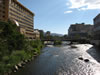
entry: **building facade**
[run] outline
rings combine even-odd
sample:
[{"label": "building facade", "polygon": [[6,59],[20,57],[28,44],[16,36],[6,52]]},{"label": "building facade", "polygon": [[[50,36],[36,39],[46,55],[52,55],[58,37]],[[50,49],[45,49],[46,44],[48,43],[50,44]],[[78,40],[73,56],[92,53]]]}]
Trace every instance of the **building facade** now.
[{"label": "building facade", "polygon": [[93,25],[81,23],[82,24],[75,23],[77,24],[74,24],[70,25],[69,29],[68,30],[68,37],[72,39],[86,39],[90,37],[92,37],[92,35]]},{"label": "building facade", "polygon": [[0,0],[0,20],[2,21],[6,21],[10,20],[14,22],[19,26],[20,30],[21,33],[25,35],[28,39],[35,39],[34,32],[34,13],[33,13],[19,2],[16,0]]},{"label": "building facade", "polygon": [[34,29],[35,40],[36,38],[37,40],[40,39],[40,33],[38,29]]},{"label": "building facade", "polygon": [[100,14],[98,14],[94,19],[94,39],[96,40],[100,40]]},{"label": "building facade", "polygon": [[91,43],[99,47],[100,47],[100,14],[99,14],[93,19],[94,25],[94,29],[93,31],[94,33],[93,32],[94,36],[93,40],[91,40]]}]

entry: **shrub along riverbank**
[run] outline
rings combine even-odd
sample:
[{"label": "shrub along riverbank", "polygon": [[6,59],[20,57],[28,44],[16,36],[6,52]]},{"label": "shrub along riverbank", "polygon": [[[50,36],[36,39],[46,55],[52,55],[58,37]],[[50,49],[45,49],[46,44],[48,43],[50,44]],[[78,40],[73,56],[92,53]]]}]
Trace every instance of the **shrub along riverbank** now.
[{"label": "shrub along riverbank", "polygon": [[0,75],[3,75],[7,73],[12,71],[13,69],[14,71],[14,66],[23,61],[31,59],[35,56],[40,54],[40,50],[42,49],[44,45],[43,44],[40,40],[35,40],[31,41],[33,40],[30,41],[25,39],[24,35],[20,34],[20,32],[18,32],[18,27],[16,25],[9,21],[10,22],[0,22]]},{"label": "shrub along riverbank", "polygon": [[59,40],[55,40],[57,41],[54,41],[54,45],[61,45],[63,43]]}]

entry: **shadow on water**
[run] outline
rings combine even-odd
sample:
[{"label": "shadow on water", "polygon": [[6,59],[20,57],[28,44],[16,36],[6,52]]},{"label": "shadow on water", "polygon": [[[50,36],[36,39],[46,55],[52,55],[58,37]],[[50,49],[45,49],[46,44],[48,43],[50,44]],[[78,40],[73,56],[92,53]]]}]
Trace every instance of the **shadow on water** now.
[{"label": "shadow on water", "polygon": [[96,60],[100,63],[100,49],[95,47],[91,47],[91,48],[87,50],[87,54],[88,53]]}]

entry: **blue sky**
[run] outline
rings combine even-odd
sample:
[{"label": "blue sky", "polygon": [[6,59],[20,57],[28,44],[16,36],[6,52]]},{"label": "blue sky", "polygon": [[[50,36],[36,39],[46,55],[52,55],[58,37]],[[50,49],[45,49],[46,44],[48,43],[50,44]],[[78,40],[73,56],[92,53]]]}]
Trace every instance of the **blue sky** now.
[{"label": "blue sky", "polygon": [[37,29],[41,29],[45,31],[51,31],[53,33],[67,34],[68,33],[68,29],[70,25],[70,24],[81,23],[83,22],[87,24],[93,24],[93,19],[96,15],[100,13],[100,0],[17,0],[20,2],[25,6],[31,10],[31,11],[35,13],[34,22],[34,28]]}]

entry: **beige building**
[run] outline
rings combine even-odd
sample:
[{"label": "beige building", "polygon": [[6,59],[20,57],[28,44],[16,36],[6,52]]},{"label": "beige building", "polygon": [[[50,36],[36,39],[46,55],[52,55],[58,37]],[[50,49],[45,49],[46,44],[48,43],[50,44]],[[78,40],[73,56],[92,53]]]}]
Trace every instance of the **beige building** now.
[{"label": "beige building", "polygon": [[8,21],[8,19],[12,20],[13,21],[19,26],[20,30],[21,33],[25,35],[28,39],[35,39],[34,32],[34,21],[33,23],[34,19],[34,13],[33,13],[19,2],[16,0],[0,0],[0,20],[4,21]]},{"label": "beige building", "polygon": [[35,40],[36,39],[40,39],[40,33],[38,29],[34,29]]}]

